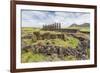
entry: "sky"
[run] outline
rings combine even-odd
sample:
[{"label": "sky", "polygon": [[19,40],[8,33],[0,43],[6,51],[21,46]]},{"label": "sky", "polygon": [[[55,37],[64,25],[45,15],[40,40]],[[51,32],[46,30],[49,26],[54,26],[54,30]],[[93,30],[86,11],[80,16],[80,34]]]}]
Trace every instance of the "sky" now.
[{"label": "sky", "polygon": [[37,27],[42,28],[42,26],[46,24],[46,25],[51,24],[56,22],[61,23],[61,26],[62,28],[67,27],[73,24],[78,24],[79,25],[85,23],[90,23],[90,13],[82,12],[74,12],[60,11],[47,11],[41,10],[43,11],[37,10],[21,10],[21,23],[22,27],[35,27],[39,28]]}]

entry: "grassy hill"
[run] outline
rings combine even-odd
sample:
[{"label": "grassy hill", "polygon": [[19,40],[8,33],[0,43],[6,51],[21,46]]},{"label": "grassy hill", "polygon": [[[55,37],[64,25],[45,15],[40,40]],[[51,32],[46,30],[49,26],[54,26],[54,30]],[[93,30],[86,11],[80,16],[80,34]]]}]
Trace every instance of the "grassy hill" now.
[{"label": "grassy hill", "polygon": [[80,25],[76,24],[73,24],[66,29],[79,29],[81,31],[86,32],[90,32],[90,24],[89,23],[85,23]]},{"label": "grassy hill", "polygon": [[90,27],[90,24],[89,23],[85,23],[83,24],[79,24],[81,25],[76,24],[72,24],[71,26],[68,27]]}]

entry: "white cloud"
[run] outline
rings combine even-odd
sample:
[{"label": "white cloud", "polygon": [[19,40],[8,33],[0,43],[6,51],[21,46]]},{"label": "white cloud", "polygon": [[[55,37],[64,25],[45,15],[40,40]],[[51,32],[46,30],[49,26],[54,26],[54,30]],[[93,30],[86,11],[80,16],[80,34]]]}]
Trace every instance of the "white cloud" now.
[{"label": "white cloud", "polygon": [[76,12],[67,12],[61,11],[63,12],[59,11],[40,11],[26,10],[22,10],[22,27],[42,27],[43,24],[50,24],[56,22],[61,22],[62,23],[62,27],[66,27],[74,23],[78,24],[89,23],[90,21],[90,14],[89,13],[85,13],[81,12],[82,13]]}]

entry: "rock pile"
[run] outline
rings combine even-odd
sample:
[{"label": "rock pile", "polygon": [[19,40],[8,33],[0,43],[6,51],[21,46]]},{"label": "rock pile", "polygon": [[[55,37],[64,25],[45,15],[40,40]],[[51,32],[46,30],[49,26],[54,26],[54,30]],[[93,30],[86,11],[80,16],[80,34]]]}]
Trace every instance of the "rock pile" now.
[{"label": "rock pile", "polygon": [[77,47],[78,48],[74,48],[68,47],[66,48],[58,46],[50,45],[51,44],[47,45],[40,45],[36,44],[38,45],[27,46],[23,47],[24,50],[29,51],[29,48],[34,54],[36,54],[34,53],[39,54],[39,53],[47,56],[57,55],[60,59],[63,59],[64,56],[73,56],[77,59],[82,59],[83,60],[87,59],[86,54],[87,56],[86,48],[88,47],[86,42],[85,41],[81,41]]}]

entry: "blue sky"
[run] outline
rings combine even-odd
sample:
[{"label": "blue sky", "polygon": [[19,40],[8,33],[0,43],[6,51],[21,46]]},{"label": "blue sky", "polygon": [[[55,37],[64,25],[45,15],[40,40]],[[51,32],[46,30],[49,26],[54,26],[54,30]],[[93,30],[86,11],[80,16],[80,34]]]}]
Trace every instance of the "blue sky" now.
[{"label": "blue sky", "polygon": [[59,11],[44,11],[34,10],[36,11],[32,10],[22,10],[21,12],[22,26],[23,27],[37,27],[41,28],[43,25],[44,24],[51,24],[56,22],[60,22],[61,24],[62,29],[63,27],[67,27],[74,23],[79,24],[79,25],[85,23],[90,23],[90,13],[82,12],[73,12]]}]

